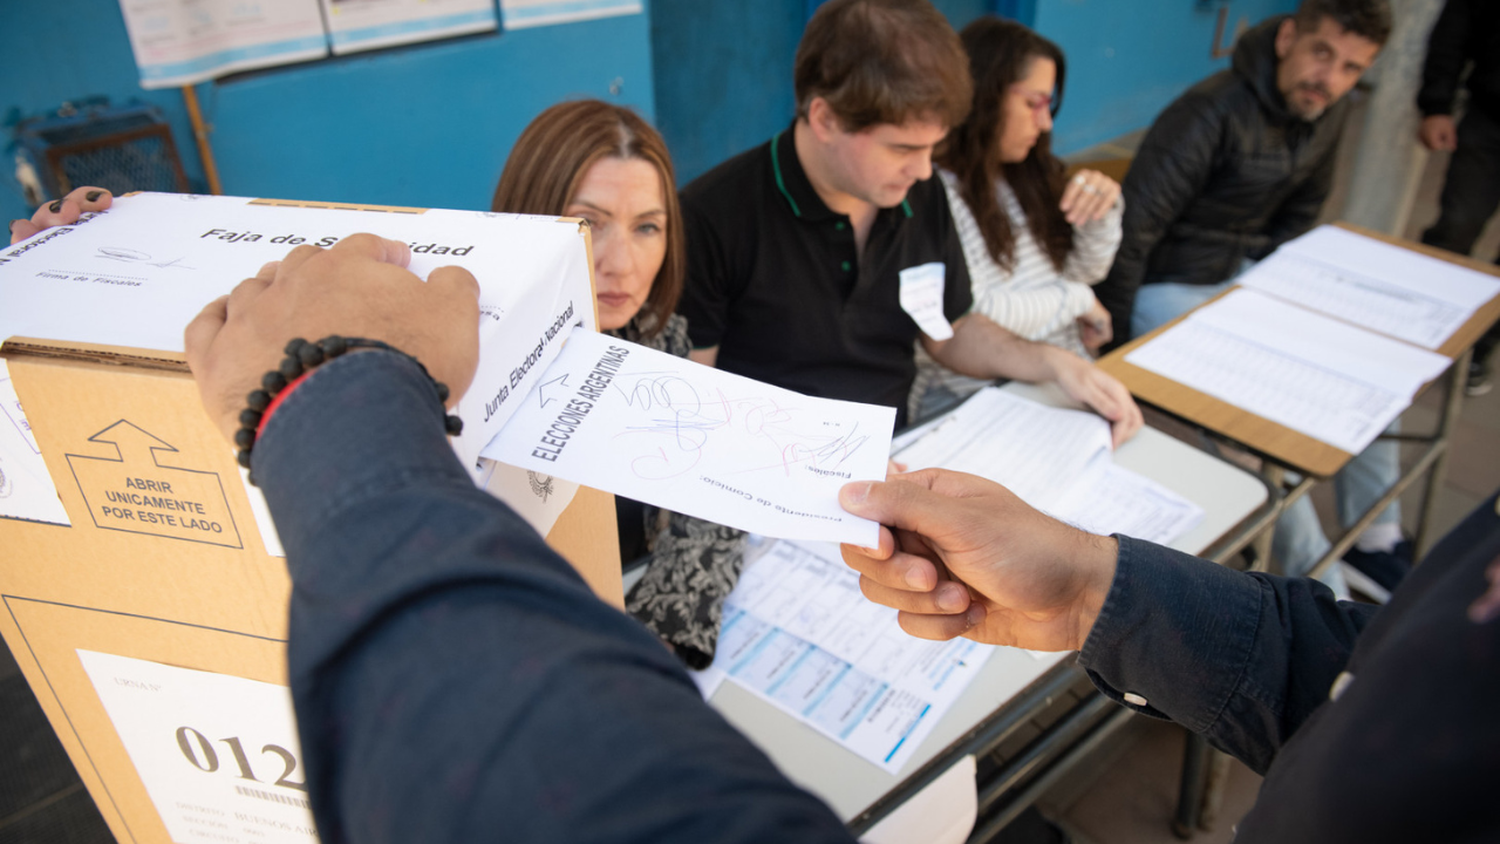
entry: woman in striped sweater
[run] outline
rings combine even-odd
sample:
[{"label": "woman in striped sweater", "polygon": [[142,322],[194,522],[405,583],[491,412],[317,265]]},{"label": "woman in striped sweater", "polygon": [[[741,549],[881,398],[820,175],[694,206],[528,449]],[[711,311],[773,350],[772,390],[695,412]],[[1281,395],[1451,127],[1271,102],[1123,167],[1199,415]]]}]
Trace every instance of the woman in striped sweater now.
[{"label": "woman in striped sweater", "polygon": [[[1095,297],[1090,286],[1105,278],[1121,238],[1122,203],[1119,184],[1099,172],[1084,169],[1067,179],[1062,162],[1050,151],[1050,131],[1064,91],[1065,59],[1059,47],[1021,24],[986,16],[971,23],[961,33],[974,77],[974,98],[969,120],[952,131],[935,155],[972,279],[975,310],[1022,337],[1063,347],[1086,357],[1112,337],[1109,314]],[[912,391],[911,418],[930,417],[985,384],[942,368],[918,349],[919,375]]]}]

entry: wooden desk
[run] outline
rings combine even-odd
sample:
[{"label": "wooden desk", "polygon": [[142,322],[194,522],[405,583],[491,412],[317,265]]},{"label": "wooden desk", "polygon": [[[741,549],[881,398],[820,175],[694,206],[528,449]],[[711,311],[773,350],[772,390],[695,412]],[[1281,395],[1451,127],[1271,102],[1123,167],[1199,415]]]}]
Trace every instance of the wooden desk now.
[{"label": "wooden desk", "polygon": [[[1231,440],[1294,471],[1325,478],[1339,471],[1354,455],[1126,361],[1128,354],[1186,318],[1185,314],[1151,332],[1124,345],[1099,361],[1100,368],[1120,379],[1138,399]],[[1453,361],[1462,356],[1500,316],[1500,294],[1482,307],[1436,351]],[[1338,227],[1490,275],[1500,276],[1500,269],[1490,264],[1428,246],[1387,236],[1350,224],[1340,223]]]},{"label": "wooden desk", "polygon": [[[856,834],[862,835],[968,756],[982,757],[1026,729],[1032,718],[1086,679],[1070,654],[1056,654],[1040,659],[1017,649],[1000,648],[902,769],[892,776],[729,681],[722,684],[709,702],[771,756],[782,772],[826,801]],[[1217,550],[1225,556],[1274,517],[1275,503],[1265,483],[1254,475],[1147,427],[1116,453],[1117,463],[1158,481],[1205,508],[1205,520],[1172,545],[1191,554]],[[1088,696],[1023,750],[1016,764],[996,773],[988,790],[981,788],[981,816],[986,801],[997,807],[1001,817],[986,817],[987,826],[997,829],[1032,802],[1046,785],[1132,715],[1088,687]],[[1005,388],[1048,404],[1067,404],[1058,391],[1012,383]]]}]

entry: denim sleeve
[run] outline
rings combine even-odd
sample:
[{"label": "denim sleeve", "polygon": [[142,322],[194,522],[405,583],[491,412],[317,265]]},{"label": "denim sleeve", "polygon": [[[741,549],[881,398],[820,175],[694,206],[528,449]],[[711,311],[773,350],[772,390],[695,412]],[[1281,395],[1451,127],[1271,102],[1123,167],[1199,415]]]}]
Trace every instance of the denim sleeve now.
[{"label": "denim sleeve", "polygon": [[790,784],[764,756],[705,704],[673,657],[640,625],[595,598],[572,568],[504,504],[474,487],[444,438],[436,391],[404,356],[364,351],[325,364],[286,399],[254,448],[254,467],[285,545],[293,586],[288,666],[313,808],[322,841],[483,841],[654,842],[849,841],[846,831],[828,807]]},{"label": "denim sleeve", "polygon": [[1204,736],[1216,746],[1263,774],[1279,749],[1326,697],[1334,680],[1347,663],[1357,637],[1377,608],[1337,601],[1325,585],[1308,579],[1242,573],[1139,540],[1119,535],[1119,562],[1107,600],[1080,654],[1080,661],[1100,691],[1134,710],[1174,721]]}]

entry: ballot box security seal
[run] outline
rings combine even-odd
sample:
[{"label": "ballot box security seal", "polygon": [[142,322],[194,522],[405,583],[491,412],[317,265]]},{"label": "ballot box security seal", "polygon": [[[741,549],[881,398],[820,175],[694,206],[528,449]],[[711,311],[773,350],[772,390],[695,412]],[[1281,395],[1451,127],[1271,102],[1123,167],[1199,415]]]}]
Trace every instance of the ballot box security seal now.
[{"label": "ballot box security seal", "polygon": [[[238,464],[249,471],[251,464],[251,455],[256,439],[282,401],[307,378],[312,369],[353,349],[360,348],[378,349],[401,355],[412,361],[434,386],[440,402],[445,405],[451,393],[447,385],[434,379],[423,364],[414,357],[382,341],[360,338],[348,338],[332,335],[314,343],[301,338],[291,339],[284,348],[285,357],[275,370],[268,371],[262,379],[260,388],[247,394],[247,406],[239,415],[240,427],[234,435]],[[460,436],[464,423],[458,416],[445,413],[443,417],[445,432],[451,436]],[[251,471],[248,482],[257,484]]]}]

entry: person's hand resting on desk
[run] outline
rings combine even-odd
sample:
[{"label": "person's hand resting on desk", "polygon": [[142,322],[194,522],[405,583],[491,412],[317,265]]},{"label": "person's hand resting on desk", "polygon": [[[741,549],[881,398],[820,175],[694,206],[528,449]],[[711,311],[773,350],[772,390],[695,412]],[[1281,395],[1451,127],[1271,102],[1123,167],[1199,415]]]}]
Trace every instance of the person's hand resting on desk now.
[{"label": "person's hand resting on desk", "polygon": [[1091,408],[1111,423],[1112,445],[1117,448],[1136,434],[1144,424],[1143,414],[1126,387],[1118,380],[1091,362],[1065,350],[1049,347],[1047,351],[1054,364],[1053,369],[1055,379],[1067,395]]},{"label": "person's hand resting on desk", "polygon": [[331,334],[381,340],[422,362],[435,380],[450,386],[449,407],[454,405],[470,385],[478,363],[478,283],[468,271],[458,267],[437,268],[425,283],[405,268],[411,257],[407,244],[360,233],[342,240],[326,251],[314,246],[297,246],[283,261],[266,264],[255,278],[245,280],[233,292],[210,303],[185,329],[186,355],[209,416],[232,442],[248,392],[256,389],[263,374],[277,367],[288,339],[299,337],[314,342]]},{"label": "person's hand resting on desk", "polygon": [[1085,642],[1113,581],[1118,548],[1114,538],[1091,535],[1035,511],[1002,486],[975,476],[939,469],[928,469],[882,481],[846,484],[839,499],[848,512],[878,521],[882,525],[879,549],[841,546],[845,562],[861,574],[861,589],[869,600],[900,610],[898,623],[913,636],[944,641],[961,635],[979,642],[1048,651],[1075,650]]},{"label": "person's hand resting on desk", "polygon": [[83,213],[108,209],[112,205],[113,196],[107,189],[85,186],[74,190],[61,199],[41,205],[31,218],[12,220],[9,225],[11,245],[50,227],[68,225],[76,221]]}]

